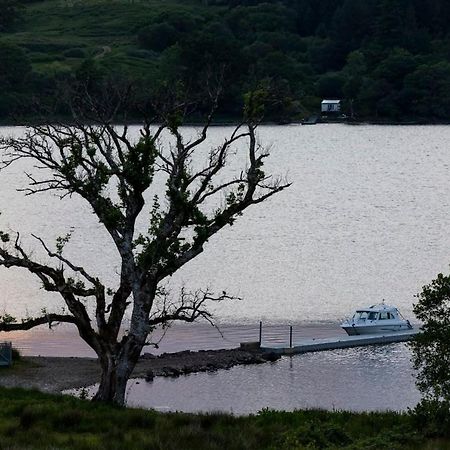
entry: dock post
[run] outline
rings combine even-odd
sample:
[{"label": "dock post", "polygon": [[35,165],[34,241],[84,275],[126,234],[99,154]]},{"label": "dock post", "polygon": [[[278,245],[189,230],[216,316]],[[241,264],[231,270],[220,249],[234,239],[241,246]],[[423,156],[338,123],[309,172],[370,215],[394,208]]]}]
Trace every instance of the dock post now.
[{"label": "dock post", "polygon": [[262,321],[260,321],[259,324],[259,344],[261,347],[262,343]]},{"label": "dock post", "polygon": [[294,347],[293,346],[293,328],[291,324],[290,329],[290,348]]}]

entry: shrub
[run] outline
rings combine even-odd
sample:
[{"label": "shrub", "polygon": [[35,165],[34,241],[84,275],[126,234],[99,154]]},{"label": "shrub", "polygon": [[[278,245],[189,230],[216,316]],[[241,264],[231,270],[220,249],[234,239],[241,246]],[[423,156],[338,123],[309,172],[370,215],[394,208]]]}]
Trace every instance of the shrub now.
[{"label": "shrub", "polygon": [[130,49],[126,51],[127,56],[144,59],[152,60],[157,58],[158,57],[158,53],[154,51],[142,49]]},{"label": "shrub", "polygon": [[143,28],[139,31],[138,35],[138,39],[139,43],[143,48],[160,52],[164,50],[177,42],[178,36],[178,32],[171,25],[164,23],[159,24],[153,24]]},{"label": "shrub", "polygon": [[130,428],[141,428],[150,430],[155,427],[156,419],[155,415],[151,412],[144,412],[140,410],[131,410],[127,411],[126,420],[127,426]]},{"label": "shrub", "polygon": [[70,58],[84,58],[86,57],[86,53],[84,49],[80,48],[70,48],[72,49],[65,50],[63,53],[65,57]]},{"label": "shrub", "polygon": [[79,409],[69,409],[61,411],[54,419],[53,423],[56,428],[60,430],[65,430],[75,428],[79,426],[84,416],[84,412]]},{"label": "shrub", "polygon": [[433,400],[422,400],[415,408],[413,411],[413,419],[415,427],[424,435],[431,437],[441,437],[443,436],[448,437],[450,434],[450,403]]},{"label": "shrub", "polygon": [[32,426],[45,416],[41,408],[37,405],[29,405],[24,408],[21,413],[19,421],[22,428],[27,429],[31,428]]}]

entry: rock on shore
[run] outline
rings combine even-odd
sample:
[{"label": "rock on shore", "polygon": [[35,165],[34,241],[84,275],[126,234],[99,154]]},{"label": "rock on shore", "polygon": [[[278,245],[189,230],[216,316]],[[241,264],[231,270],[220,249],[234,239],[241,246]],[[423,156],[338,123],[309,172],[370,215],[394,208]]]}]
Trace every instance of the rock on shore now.
[{"label": "rock on shore", "polygon": [[278,359],[277,355],[253,351],[247,351],[239,349],[233,349],[229,350],[209,350],[193,352],[191,351],[186,351],[174,353],[165,353],[156,357],[150,354],[144,354],[141,359],[147,360],[151,366],[146,375],[147,381],[151,381],[155,376],[163,376],[176,377],[182,375],[199,372],[210,372],[222,369],[228,369],[234,366],[238,365],[259,364]]}]

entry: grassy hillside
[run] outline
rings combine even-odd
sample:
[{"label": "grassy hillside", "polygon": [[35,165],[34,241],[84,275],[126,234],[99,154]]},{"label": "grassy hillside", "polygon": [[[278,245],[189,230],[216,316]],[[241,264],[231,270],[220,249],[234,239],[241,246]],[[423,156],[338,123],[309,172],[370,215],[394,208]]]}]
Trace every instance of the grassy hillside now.
[{"label": "grassy hillside", "polygon": [[150,75],[155,66],[158,55],[138,49],[137,31],[163,13],[174,11],[180,14],[195,14],[201,7],[195,2],[190,2],[150,0],[145,2],[132,2],[124,0],[117,0],[110,2],[99,0],[67,1],[47,0],[27,4],[24,11],[23,21],[17,28],[17,32],[5,34],[2,39],[24,48],[35,70],[46,75],[72,71],[86,58],[98,59],[107,68],[143,75]]},{"label": "grassy hillside", "polygon": [[[59,96],[56,86],[82,78],[97,81],[113,74],[126,80],[141,83],[145,91],[163,84],[189,86],[194,92],[203,89],[205,74],[225,72],[224,93],[219,112],[230,117],[237,117],[241,111],[243,95],[250,90],[264,87],[270,100],[267,111],[267,118],[284,122],[318,112],[321,98],[343,98],[345,112],[355,118],[400,121],[448,121],[450,116],[450,37],[449,33],[450,7],[446,0],[302,0],[160,0],[124,1],[85,0],[73,1],[43,0],[25,0],[23,8],[16,7],[16,15],[8,20],[0,18],[0,65],[7,68],[0,76],[0,117],[9,117],[15,110],[30,111],[32,98],[51,106]],[[0,0],[12,4],[21,0]]]},{"label": "grassy hillside", "polygon": [[255,416],[235,417],[221,414],[193,415],[179,413],[163,414],[152,411],[129,409],[120,409],[63,396],[51,396],[32,391],[0,388],[0,447],[6,449],[121,449],[171,449],[175,450],[228,449],[358,449],[439,449],[444,450],[450,447],[450,442],[444,438],[426,438],[410,416],[391,413],[361,414],[317,411],[301,411],[290,413],[264,411]]}]

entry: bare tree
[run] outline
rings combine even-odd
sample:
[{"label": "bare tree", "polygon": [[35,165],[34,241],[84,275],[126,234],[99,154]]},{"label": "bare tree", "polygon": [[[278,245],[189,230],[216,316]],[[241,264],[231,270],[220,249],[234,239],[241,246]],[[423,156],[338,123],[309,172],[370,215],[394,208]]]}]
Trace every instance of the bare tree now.
[{"label": "bare tree", "polygon": [[[258,122],[254,117],[256,100],[250,95],[245,119],[235,127],[230,136],[211,149],[204,165],[200,170],[194,170],[192,162],[198,148],[205,142],[212,118],[212,112],[196,137],[190,140],[186,139],[180,130],[180,114],[162,113],[143,123],[138,139],[133,139],[127,126],[113,126],[114,114],[107,114],[97,109],[91,111],[91,116],[70,124],[46,124],[29,127],[23,137],[5,138],[0,142],[5,167],[21,159],[31,159],[44,175],[28,174],[29,184],[25,190],[28,196],[52,190],[62,196],[77,194],[89,203],[98,219],[108,232],[120,257],[121,264],[117,289],[113,292],[97,277],[65,257],[63,250],[66,238],[59,238],[54,249],[40,238],[35,236],[54,265],[42,264],[25,250],[19,237],[0,231],[0,266],[23,268],[38,278],[46,291],[59,293],[68,309],[67,314],[46,313],[41,317],[17,320],[7,315],[1,318],[0,331],[25,330],[45,323],[66,322],[76,325],[81,337],[97,353],[101,367],[101,381],[95,399],[123,404],[127,382],[154,327],[177,321],[192,322],[200,318],[212,320],[205,303],[231,298],[224,292],[216,297],[208,290],[191,293],[183,291],[177,301],[170,300],[161,286],[163,281],[202,252],[207,241],[239,216],[250,206],[260,203],[286,188],[288,184],[263,174],[263,164],[268,152],[258,144],[256,133]],[[144,194],[152,186],[155,176],[165,175],[164,208],[157,201],[153,204],[148,232],[139,235],[135,223],[145,207]],[[234,155],[233,147],[247,155],[247,164],[239,175],[224,181],[220,176],[230,157]],[[220,206],[212,212],[207,206],[212,199],[219,200]],[[94,304],[95,313],[90,315],[87,304]],[[164,146],[161,138],[171,139],[172,144]],[[129,320],[125,331],[124,321]]]}]

